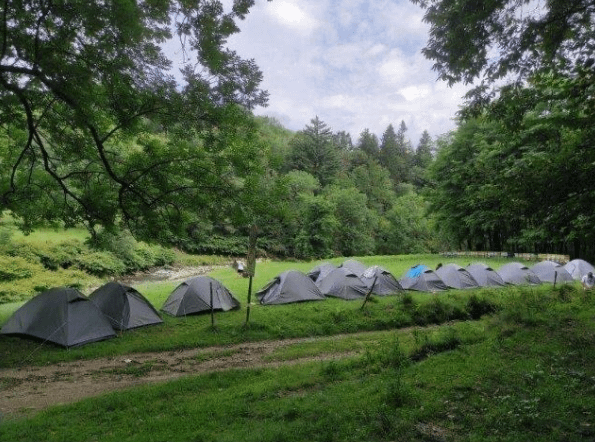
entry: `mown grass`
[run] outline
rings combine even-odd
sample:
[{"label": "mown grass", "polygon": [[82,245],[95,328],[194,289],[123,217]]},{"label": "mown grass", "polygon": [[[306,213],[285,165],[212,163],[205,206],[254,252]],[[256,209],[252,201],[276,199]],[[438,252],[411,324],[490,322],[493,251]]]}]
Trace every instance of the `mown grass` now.
[{"label": "mown grass", "polygon": [[[242,303],[240,310],[215,313],[215,330],[211,326],[210,314],[193,315],[175,318],[164,314],[164,324],[120,333],[117,338],[67,350],[55,346],[16,337],[0,336],[0,367],[48,364],[62,361],[149,351],[159,351],[223,345],[257,340],[328,336],[366,331],[386,330],[418,325],[440,324],[448,321],[473,319],[471,300],[479,299],[496,310],[501,303],[504,290],[481,290],[474,292],[453,291],[438,294],[418,293],[373,298],[362,310],[362,301],[348,301],[332,298],[321,301],[297,304],[266,306],[258,304],[254,296],[250,310],[250,322],[246,324],[247,293],[237,289],[247,284],[247,280],[239,277],[230,269],[221,269],[216,272],[224,283],[233,290]],[[140,291],[156,306],[161,306],[176,283],[158,283],[139,287]]]},{"label": "mown grass", "polygon": [[319,342],[304,342],[278,352],[282,360],[357,346],[366,350],[357,356],[272,369],[235,370],[185,378],[163,384],[145,386],[86,400],[70,405],[53,407],[27,419],[3,421],[0,433],[0,440],[143,441],[432,441],[590,441],[595,439],[595,347],[595,308],[591,299],[575,288],[553,289],[545,290],[524,288],[514,292],[498,312],[478,321],[464,321],[423,328],[418,327],[352,336],[328,337]]}]

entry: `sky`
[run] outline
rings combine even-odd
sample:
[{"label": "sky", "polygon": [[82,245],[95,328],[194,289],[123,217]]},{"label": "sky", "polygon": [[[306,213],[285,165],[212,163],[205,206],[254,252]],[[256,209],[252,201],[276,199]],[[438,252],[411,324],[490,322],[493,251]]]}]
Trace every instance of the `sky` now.
[{"label": "sky", "polygon": [[361,132],[367,128],[380,138],[390,123],[397,129],[403,120],[408,128],[406,136],[415,148],[424,129],[434,138],[455,128],[453,117],[463,102],[462,97],[467,89],[462,84],[451,87],[437,79],[437,73],[432,70],[432,62],[424,58],[421,52],[428,38],[429,26],[422,21],[423,10],[408,0],[277,0],[271,1],[258,0],[245,19],[237,23],[242,31],[228,39],[228,47],[247,59],[254,59],[264,76],[261,86],[270,93],[268,107],[254,109],[255,114],[274,117],[285,127],[294,131],[303,130],[316,115],[335,132],[347,131],[355,144]]}]

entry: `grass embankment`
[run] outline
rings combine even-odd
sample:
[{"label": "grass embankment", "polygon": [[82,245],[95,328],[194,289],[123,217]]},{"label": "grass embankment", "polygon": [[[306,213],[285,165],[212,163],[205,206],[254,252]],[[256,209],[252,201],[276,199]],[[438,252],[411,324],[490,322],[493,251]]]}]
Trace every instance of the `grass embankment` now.
[{"label": "grass embankment", "polygon": [[[250,322],[246,328],[249,280],[240,276],[229,266],[212,271],[211,275],[222,282],[241,302],[241,310],[215,314],[216,331],[212,331],[210,315],[195,315],[175,318],[165,315],[163,325],[124,332],[114,339],[68,350],[14,337],[0,336],[0,367],[18,366],[26,364],[37,365],[77,359],[150,351],[159,351],[230,344],[248,341],[316,336],[325,336],[362,331],[386,330],[416,325],[438,324],[453,320],[466,320],[497,308],[499,295],[503,291],[479,289],[472,292],[451,291],[435,295],[423,293],[410,293],[405,296],[374,297],[361,311],[362,302],[328,298],[324,301],[274,306],[263,306],[259,304],[254,293],[250,307]],[[266,262],[258,264],[253,284],[253,293],[261,288],[282,271],[290,268],[308,272],[316,263],[298,263]],[[361,259],[367,265],[380,264],[398,276],[421,259],[426,262],[440,258],[435,256],[417,256],[413,257],[369,257]],[[178,282],[157,282],[141,284],[135,287],[157,308],[161,307]],[[4,322],[18,306],[14,305],[12,309],[0,310],[0,323]],[[332,260],[337,263],[342,260]]]},{"label": "grass embankment", "polygon": [[[2,423],[0,440],[203,441],[474,441],[579,441],[595,439],[595,348],[592,344],[595,333],[593,298],[586,297],[574,286],[554,289],[545,287],[503,290],[495,296],[501,301],[501,310],[480,320],[450,323],[430,328],[401,329],[367,334],[361,341],[355,335],[334,338],[338,347],[366,347],[363,355],[324,362],[314,362],[275,369],[247,369],[186,378],[165,384],[146,386],[83,401],[73,405],[54,407],[31,418]],[[284,349],[273,357],[282,360],[329,352],[329,339],[319,345],[314,340]],[[374,316],[386,306],[382,303],[375,303],[358,315]],[[279,320],[285,322],[285,316],[276,308]],[[407,305],[407,297],[398,301]]]}]

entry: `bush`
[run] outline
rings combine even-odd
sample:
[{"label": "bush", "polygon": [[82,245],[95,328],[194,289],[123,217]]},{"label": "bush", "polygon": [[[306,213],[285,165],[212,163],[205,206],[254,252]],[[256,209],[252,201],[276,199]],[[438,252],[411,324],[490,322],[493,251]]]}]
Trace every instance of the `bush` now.
[{"label": "bush", "polygon": [[100,281],[93,278],[79,270],[67,269],[60,269],[56,271],[48,271],[40,265],[36,268],[33,268],[34,272],[31,277],[7,282],[0,282],[0,303],[17,302],[27,300],[41,292],[55,287],[66,286],[83,289],[83,284],[94,284],[98,285]]},{"label": "bush", "polygon": [[156,266],[168,265],[175,262],[175,252],[160,246],[147,244],[147,243],[136,241],[129,232],[123,231],[116,234],[108,232],[103,232],[97,236],[97,239],[93,247],[100,251],[109,252],[115,257],[120,260],[125,264],[125,271],[119,273],[126,273],[141,270],[145,270],[151,267]]},{"label": "bush", "polygon": [[92,275],[100,277],[110,275],[120,275],[126,273],[127,267],[124,262],[116,257],[113,253],[104,251],[98,251],[96,252],[92,252],[80,255],[77,260],[76,267]]},{"label": "bush", "polygon": [[19,257],[13,257],[0,255],[0,281],[4,282],[8,282],[26,278],[30,278],[35,274],[43,270],[42,266],[38,264],[30,262],[23,258]]},{"label": "bush", "polygon": [[463,309],[450,303],[447,303],[441,300],[438,296],[435,296],[428,302],[418,305],[416,309],[412,314],[414,322],[418,325],[439,324],[452,320],[463,319],[468,319],[468,313]]},{"label": "bush", "polygon": [[39,246],[29,243],[14,243],[9,245],[6,249],[5,254],[12,257],[20,257],[30,262],[34,262],[41,263],[40,256],[43,254]]},{"label": "bush", "polygon": [[47,247],[40,247],[38,250],[40,260],[45,267],[51,270],[56,270],[59,268],[67,269],[73,265],[81,254],[87,248],[81,240],[73,239],[56,244],[53,244]]},{"label": "bush", "polygon": [[474,294],[469,297],[466,305],[466,309],[471,319],[480,319],[483,315],[495,313],[499,308],[496,304],[485,298],[481,298]]}]

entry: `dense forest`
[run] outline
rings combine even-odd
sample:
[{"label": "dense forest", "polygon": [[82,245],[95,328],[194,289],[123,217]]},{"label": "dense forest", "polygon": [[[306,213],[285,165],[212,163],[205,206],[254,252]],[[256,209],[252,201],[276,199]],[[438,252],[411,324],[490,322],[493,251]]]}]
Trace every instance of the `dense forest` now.
[{"label": "dense forest", "polygon": [[[340,128],[330,128],[317,115],[298,132],[288,131],[273,119],[253,116],[252,108],[267,105],[268,93],[260,89],[262,73],[252,60],[245,60],[225,47],[226,39],[238,31],[237,21],[244,18],[255,1],[235,0],[231,12],[225,12],[220,2],[116,2],[110,8],[97,4],[28,1],[7,4],[3,12],[0,70],[0,210],[11,212],[25,232],[48,223],[85,226],[98,249],[116,232],[127,230],[139,239],[178,247],[191,252],[239,255],[246,253],[249,231],[257,233],[259,252],[270,256],[304,258],[357,255],[432,252],[454,248],[567,253],[576,257],[595,257],[593,241],[595,152],[592,145],[594,120],[593,5],[583,0],[552,1],[533,14],[521,13],[525,2],[485,2],[479,10],[471,0],[454,3],[443,0],[417,0],[431,29],[424,55],[432,60],[441,80],[473,84],[455,130],[434,140],[425,131],[419,140],[410,141],[404,120],[378,135],[364,129],[355,139]],[[177,41],[188,57],[181,81],[170,74],[171,63],[159,49],[164,41]],[[489,58],[487,54],[497,46],[500,56]]]}]

